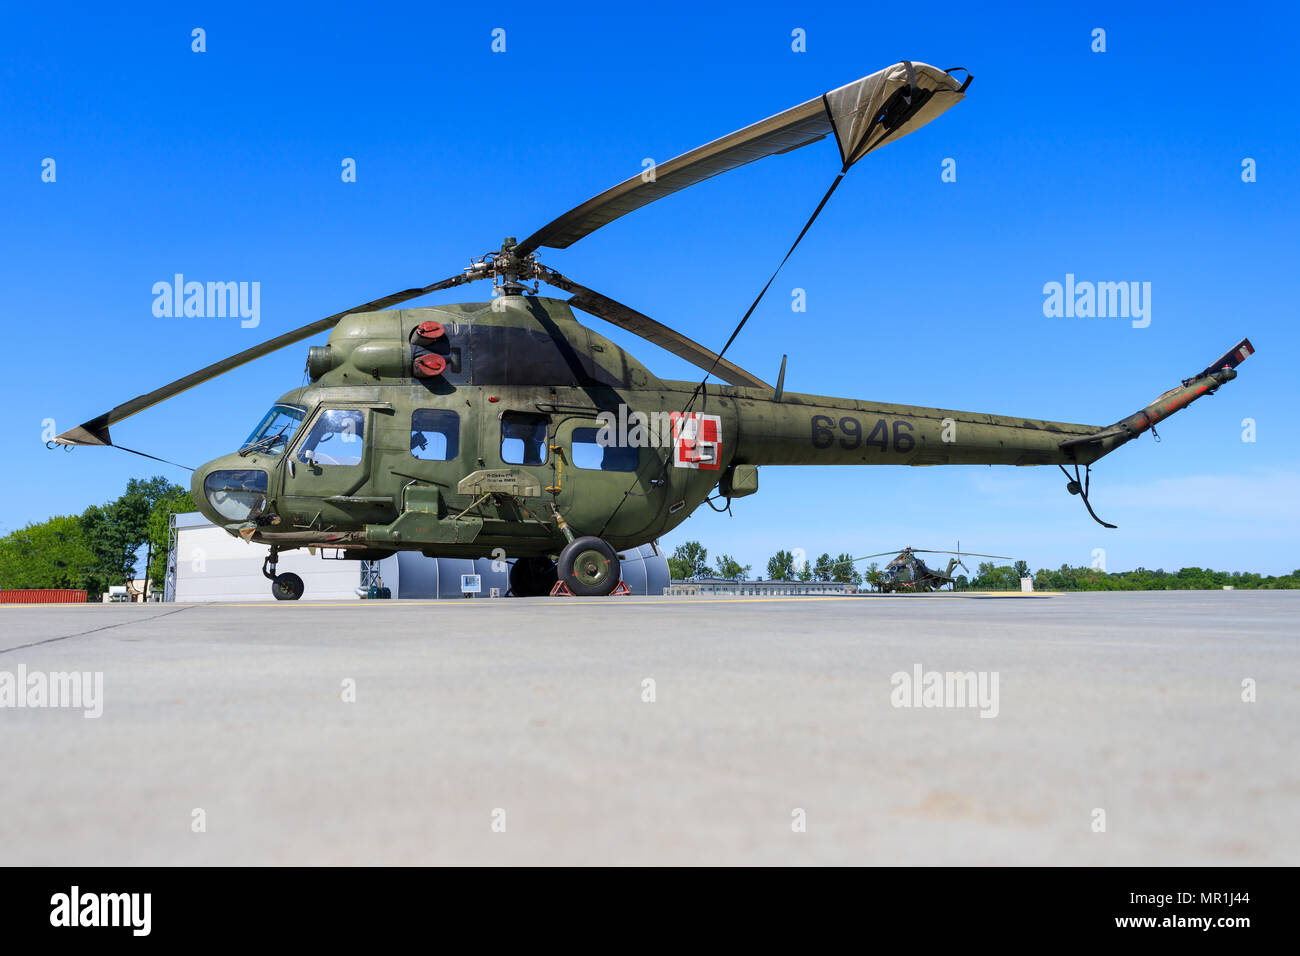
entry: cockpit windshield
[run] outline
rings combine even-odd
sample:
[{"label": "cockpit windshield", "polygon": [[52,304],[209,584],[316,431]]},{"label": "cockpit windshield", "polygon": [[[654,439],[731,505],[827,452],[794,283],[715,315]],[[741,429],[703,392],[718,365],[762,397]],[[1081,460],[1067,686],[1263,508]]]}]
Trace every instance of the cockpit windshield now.
[{"label": "cockpit windshield", "polygon": [[306,409],[297,405],[275,404],[268,412],[240,448],[241,453],[250,453],[254,451],[274,455],[281,454],[290,442],[297,428],[305,417]]}]

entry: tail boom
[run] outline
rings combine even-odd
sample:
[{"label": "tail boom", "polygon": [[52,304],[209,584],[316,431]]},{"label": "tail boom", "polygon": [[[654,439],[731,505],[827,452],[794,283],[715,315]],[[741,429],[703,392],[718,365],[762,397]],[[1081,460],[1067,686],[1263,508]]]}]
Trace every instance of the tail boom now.
[{"label": "tail boom", "polygon": [[1138,411],[1108,427],[902,405],[872,403],[841,398],[787,392],[780,396],[757,388],[723,386],[713,393],[734,407],[737,422],[735,462],[758,465],[844,465],[883,464],[920,466],[953,464],[1044,465],[1089,465],[1237,376],[1236,367],[1254,351],[1247,338],[1214,363]]}]

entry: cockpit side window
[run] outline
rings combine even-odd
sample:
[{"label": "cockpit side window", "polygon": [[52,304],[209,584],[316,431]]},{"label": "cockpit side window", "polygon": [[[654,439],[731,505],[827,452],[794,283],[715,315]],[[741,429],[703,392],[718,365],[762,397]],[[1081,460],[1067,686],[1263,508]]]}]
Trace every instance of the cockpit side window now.
[{"label": "cockpit side window", "polygon": [[297,453],[298,461],[326,466],[355,466],[360,464],[363,456],[365,415],[364,411],[355,409],[326,409],[319,415]]},{"label": "cockpit side window", "polygon": [[507,411],[502,417],[502,436],[501,453],[502,461],[508,464],[541,465],[547,461],[547,437],[548,417],[541,415]]}]

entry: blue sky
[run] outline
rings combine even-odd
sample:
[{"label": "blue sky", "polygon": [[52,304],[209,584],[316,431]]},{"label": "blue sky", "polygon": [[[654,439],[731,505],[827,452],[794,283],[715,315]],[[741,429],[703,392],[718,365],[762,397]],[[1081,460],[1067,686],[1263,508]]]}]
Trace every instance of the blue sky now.
[{"label": "blue sky", "polygon": [[[39,439],[45,417],[62,429],[219,357],[357,302],[437,279],[636,171],[906,57],[975,73],[967,99],[933,124],[856,165],[728,356],[769,379],[789,352],[788,390],[1109,425],[1249,335],[1259,351],[1223,390],[1102,463],[1094,474],[1094,504],[1116,531],[1094,525],[1054,468],[765,468],[759,495],[737,503],[732,518],[703,511],[663,542],[668,548],[691,537],[762,569],[777,547],[862,554],[898,547],[964,547],[1025,558],[1032,567],[1090,563],[1100,547],[1110,569],[1199,566],[1283,573],[1300,565],[1296,399],[1300,123],[1282,71],[1297,62],[1295,5],[1132,7],[1127,4],[962,6],[748,4],[733,9],[634,5],[309,5],[285,9],[228,3],[89,13],[62,6],[8,5],[0,20],[0,317],[9,345],[0,356],[6,399],[0,530],[115,497],[130,476],[187,474],[111,449],[45,450]],[[839,165],[827,141],[723,176],[636,212],[544,262],[715,347],[721,345],[818,200]],[[306,342],[226,376],[113,428],[120,443],[193,465],[234,448],[278,395],[301,382]],[[261,327],[242,329],[238,319],[155,318],[151,286],[179,272],[193,279],[261,282]],[[1122,318],[1044,318],[1043,283],[1079,279],[1152,283],[1152,324],[1139,330]],[[591,319],[665,377],[692,378],[692,366]],[[357,183],[340,181],[342,158],[357,160]],[[790,312],[794,287],[806,289],[807,314]],[[191,52],[192,28],[206,30],[207,52]],[[491,52],[491,30],[506,29],[506,53]],[[943,159],[956,159],[957,182],[940,182]],[[43,158],[56,159],[57,182],[41,182]],[[791,51],[792,29],[806,30],[807,53]],[[1092,30],[1106,29],[1106,53],[1091,52]],[[1241,182],[1244,158],[1257,161],[1257,182]],[[487,296],[455,289],[427,303]],[[1242,419],[1256,420],[1257,441],[1242,442]]]}]

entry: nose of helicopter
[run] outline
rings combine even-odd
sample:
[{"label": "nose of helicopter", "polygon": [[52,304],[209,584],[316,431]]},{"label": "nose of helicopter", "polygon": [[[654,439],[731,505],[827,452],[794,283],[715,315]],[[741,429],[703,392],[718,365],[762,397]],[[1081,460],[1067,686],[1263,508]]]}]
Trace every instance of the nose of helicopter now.
[{"label": "nose of helicopter", "polygon": [[267,471],[250,465],[249,461],[235,453],[208,462],[195,469],[191,481],[191,494],[199,511],[217,526],[246,525],[261,515],[266,506],[269,475]]}]

